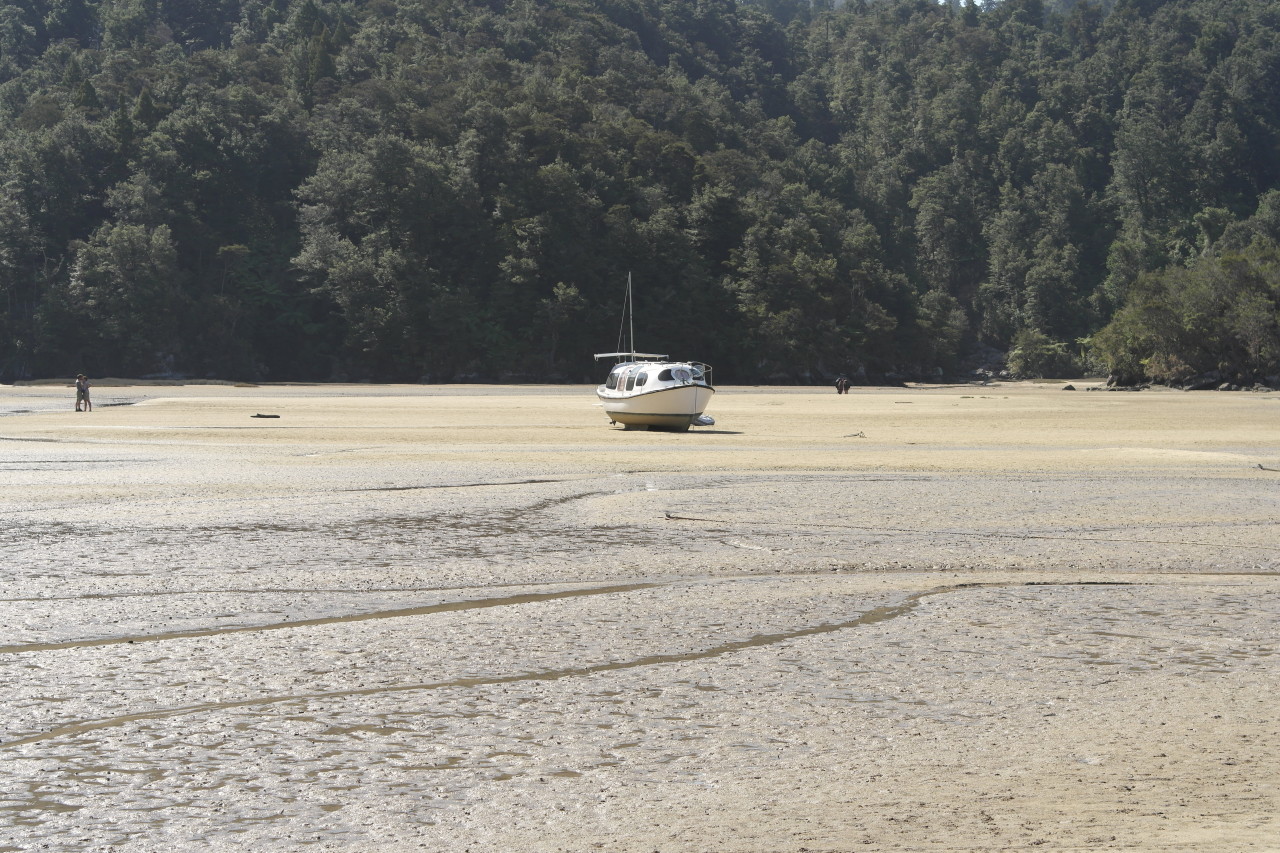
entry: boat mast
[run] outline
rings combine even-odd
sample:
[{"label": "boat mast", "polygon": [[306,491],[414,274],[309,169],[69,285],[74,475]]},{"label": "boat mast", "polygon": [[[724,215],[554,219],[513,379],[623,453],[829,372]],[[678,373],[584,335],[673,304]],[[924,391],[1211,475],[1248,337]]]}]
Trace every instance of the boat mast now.
[{"label": "boat mast", "polygon": [[[632,294],[631,275],[629,271],[624,301],[624,309],[619,331],[618,346],[619,355],[629,354],[633,362],[635,359],[634,330],[634,323],[632,303]],[[628,345],[629,349],[624,349],[624,344]],[[629,329],[629,344],[627,343]]]},{"label": "boat mast", "polygon": [[632,289],[631,272],[628,272],[627,293],[628,313],[630,320],[630,350],[634,361],[635,355],[634,324],[634,317]]}]

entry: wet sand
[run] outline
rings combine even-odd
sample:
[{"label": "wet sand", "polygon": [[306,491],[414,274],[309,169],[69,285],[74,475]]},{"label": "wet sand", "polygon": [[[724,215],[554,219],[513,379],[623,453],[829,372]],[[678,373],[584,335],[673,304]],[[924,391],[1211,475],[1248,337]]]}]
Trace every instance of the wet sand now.
[{"label": "wet sand", "polygon": [[94,413],[74,413],[69,387],[0,387],[0,541],[5,583],[0,598],[0,850],[124,851],[196,850],[774,852],[880,850],[1278,850],[1280,636],[1280,394],[1064,392],[1059,382],[895,389],[722,388],[709,409],[718,425],[678,435],[612,429],[587,387],[98,385]]}]

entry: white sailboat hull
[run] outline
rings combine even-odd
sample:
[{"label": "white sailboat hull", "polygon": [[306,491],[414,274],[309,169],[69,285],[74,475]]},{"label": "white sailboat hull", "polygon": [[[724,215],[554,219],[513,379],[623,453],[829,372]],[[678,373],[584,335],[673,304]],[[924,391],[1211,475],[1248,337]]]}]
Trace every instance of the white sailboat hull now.
[{"label": "white sailboat hull", "polygon": [[611,391],[603,386],[598,389],[597,394],[606,413],[613,422],[629,426],[641,426],[672,430],[686,430],[703,414],[714,393],[714,389],[708,385],[688,384],[680,386],[623,392]]}]

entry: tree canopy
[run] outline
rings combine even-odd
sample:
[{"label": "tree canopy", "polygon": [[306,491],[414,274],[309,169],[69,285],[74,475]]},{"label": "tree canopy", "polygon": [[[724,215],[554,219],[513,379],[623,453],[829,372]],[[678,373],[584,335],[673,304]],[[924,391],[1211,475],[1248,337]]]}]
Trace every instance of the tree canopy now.
[{"label": "tree canopy", "polygon": [[1244,378],[1280,374],[1280,263],[1280,10],[1264,0],[1006,0],[995,2],[760,0],[35,0],[0,7],[0,380],[75,374],[212,376],[248,380],[584,380],[596,376],[590,353],[613,348],[627,273],[634,277],[638,333],[643,348],[711,361],[721,382],[817,381],[839,373],[916,377],[952,371],[974,345],[1073,354],[1083,340],[1119,374],[1169,380],[1212,369]]}]

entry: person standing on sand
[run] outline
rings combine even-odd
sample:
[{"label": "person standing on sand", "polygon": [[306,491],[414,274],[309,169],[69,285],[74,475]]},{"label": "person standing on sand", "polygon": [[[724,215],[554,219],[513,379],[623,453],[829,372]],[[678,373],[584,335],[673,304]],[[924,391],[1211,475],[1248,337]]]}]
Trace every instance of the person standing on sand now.
[{"label": "person standing on sand", "polygon": [[76,381],[76,411],[92,411],[92,405],[90,397],[90,382],[84,374],[78,374]]}]

